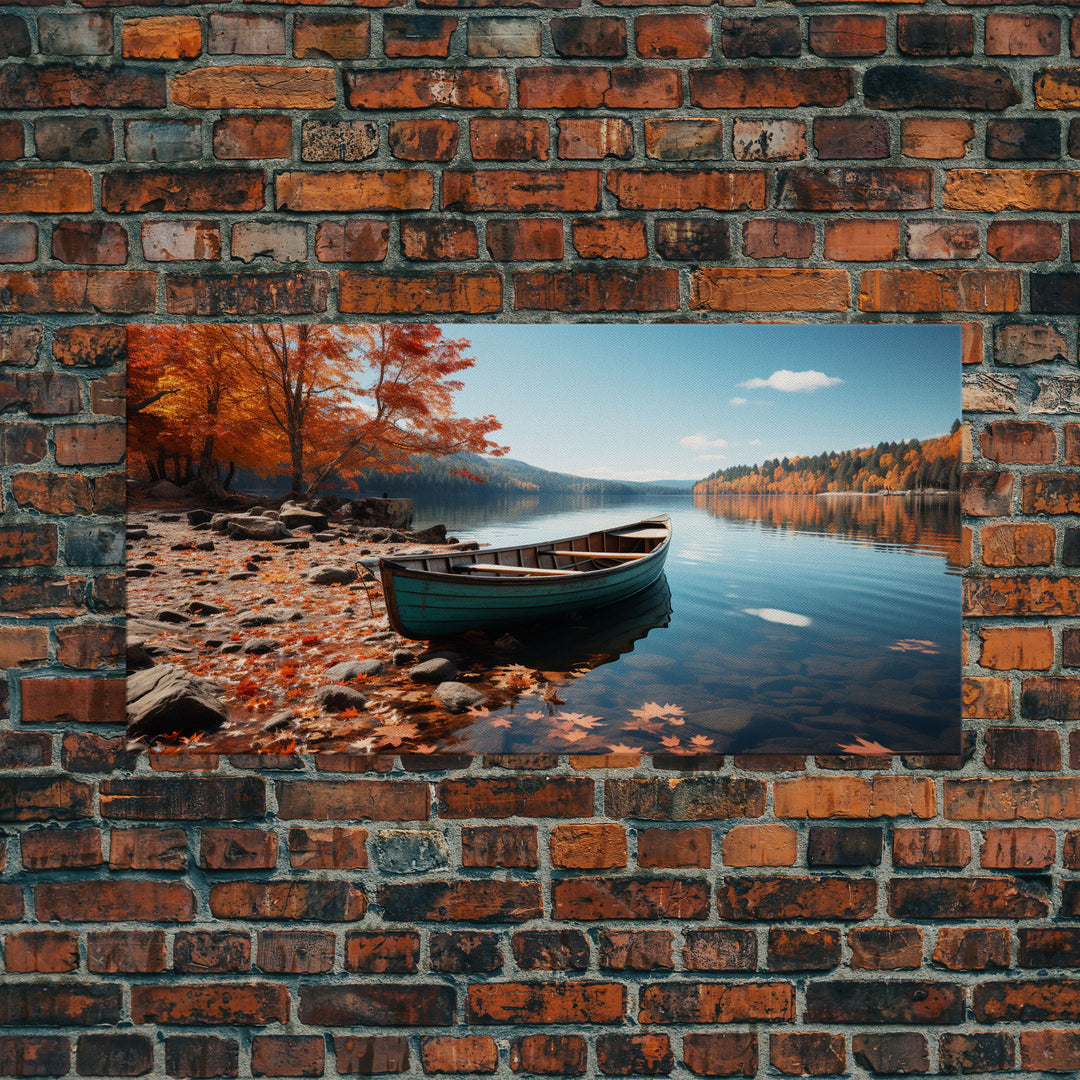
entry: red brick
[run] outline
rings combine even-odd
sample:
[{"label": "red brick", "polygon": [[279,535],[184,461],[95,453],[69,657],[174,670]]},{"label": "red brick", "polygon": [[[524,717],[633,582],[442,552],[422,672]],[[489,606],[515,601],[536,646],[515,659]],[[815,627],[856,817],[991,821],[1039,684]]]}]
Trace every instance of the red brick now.
[{"label": "red brick", "polygon": [[999,262],[1026,262],[1049,261],[1057,259],[1061,251],[1061,228],[1058,222],[1042,221],[1010,221],[991,221],[987,234],[987,252]]},{"label": "red brick", "polygon": [[644,222],[615,218],[579,219],[574,221],[572,227],[574,248],[582,258],[612,258],[635,259],[646,257],[648,253]]},{"label": "red brick", "polygon": [[758,1045],[756,1033],[687,1033],[683,1039],[683,1057],[687,1068],[696,1075],[709,1076],[756,1076],[758,1072]]},{"label": "red brick", "polygon": [[[998,327],[995,337],[995,358],[997,363],[1002,365],[1021,366],[1044,361],[1064,361],[1068,352],[1068,345],[1059,331],[1053,325],[1037,325],[1015,324]],[[1066,462],[1074,464],[1079,462],[1070,461],[1067,453]],[[1070,428],[1067,424],[1066,429],[1067,440]]]},{"label": "red brick", "polygon": [[[794,160],[805,158],[807,153],[806,122],[799,120],[764,120],[735,118],[732,127],[732,152],[737,161],[771,161]],[[670,121],[671,124],[694,123],[689,121]],[[718,152],[712,156],[720,157],[718,135],[716,146]]]},{"label": "red brick", "polygon": [[969,143],[976,134],[975,124],[967,120],[951,118],[941,119],[907,117],[901,120],[901,148],[904,156],[921,159],[953,159],[965,157]]},{"label": "red brick", "polygon": [[333,69],[324,67],[289,67],[289,79],[282,80],[280,66],[240,66],[191,68],[171,76],[170,95],[173,103],[195,109],[236,109],[251,108],[318,109],[332,108],[335,104],[335,85]]},{"label": "red brick", "polygon": [[409,1042],[406,1038],[395,1036],[334,1036],[334,1046],[337,1068],[341,1075],[360,1073],[367,1075],[375,1073],[403,1073],[409,1069]]},{"label": "red brick", "polygon": [[259,933],[256,960],[257,967],[265,973],[316,974],[330,971],[334,965],[335,951],[335,937],[331,932],[298,931],[267,931]]},{"label": "red brick", "polygon": [[477,117],[470,120],[470,150],[474,160],[495,160],[510,161],[547,160],[550,140],[548,122],[543,119],[521,118]]},{"label": "red brick", "polygon": [[276,1021],[284,1023],[289,1020],[289,995],[286,987],[268,983],[217,983],[195,984],[172,983],[164,985],[140,984],[131,987],[131,1013],[134,1024],[192,1024],[264,1025]]},{"label": "red brick", "polygon": [[418,969],[420,950],[420,935],[415,933],[352,932],[346,935],[345,946],[345,970],[378,973],[415,973]]},{"label": "red brick", "polygon": [[549,169],[541,173],[529,171],[489,170],[474,172],[449,171],[443,174],[443,210],[477,211],[486,210],[541,212],[571,210],[586,211],[600,209],[599,171],[593,170],[571,170]]},{"label": "red brick", "polygon": [[1004,1032],[977,1032],[970,1035],[944,1034],[941,1039],[939,1057],[942,1069],[954,1073],[976,1073],[1008,1070],[1013,1068],[1015,1061],[1015,1049],[1014,1036]]},{"label": "red brick", "polygon": [[515,308],[519,310],[547,310],[586,313],[605,311],[676,311],[678,304],[678,278],[676,270],[625,270],[621,268],[597,270],[545,271],[518,272],[514,274],[515,292]]},{"label": "red brick", "polygon": [[187,868],[186,835],[181,829],[168,829],[145,828],[137,829],[115,830],[111,831],[109,864],[111,870],[183,870]]},{"label": "red brick", "polygon": [[450,161],[456,153],[461,131],[458,124],[448,120],[415,118],[406,120],[392,120],[388,126],[388,140],[390,151],[396,159],[411,161]]},{"label": "red brick", "polygon": [[768,970],[785,972],[829,970],[838,966],[841,960],[841,941],[839,931],[832,929],[773,929],[768,930]]},{"label": "red brick", "polygon": [[1077,476],[1073,474],[1029,474],[1024,476],[1022,482],[1021,507],[1024,513],[1043,513],[1052,514],[1075,513],[1080,505],[1080,490]]},{"label": "red brick", "polygon": [[177,972],[192,973],[204,973],[243,972],[250,969],[251,955],[251,944],[249,934],[236,932],[180,931],[174,938],[173,967]]},{"label": "red brick", "polygon": [[217,1077],[236,1077],[238,1073],[239,1045],[237,1041],[213,1036],[198,1035],[194,1036],[170,1036],[165,1038],[165,1064],[167,1075],[171,1077],[198,1078],[207,1080]]},{"label": "red brick", "polygon": [[997,981],[976,986],[973,992],[974,1016],[981,1024],[1013,1020],[1075,1020],[1080,1009],[1080,985],[1075,978],[1051,979]]},{"label": "red brick", "polygon": [[900,312],[944,311],[984,313],[1015,311],[1020,305],[1020,276],[1014,271],[947,269],[936,270],[890,269],[886,270],[867,270],[862,273],[859,300],[859,310],[877,312],[893,311]]},{"label": "red brick", "polygon": [[467,1001],[467,1021],[471,1024],[548,1024],[619,1023],[626,1015],[626,988],[618,984],[598,982],[543,982],[531,981],[527,983],[494,983],[469,985]]},{"label": "red brick", "polygon": [[764,209],[766,203],[765,174],[760,172],[716,170],[712,171],[682,170],[675,172],[645,169],[641,170],[619,170],[609,173],[606,186],[623,210],[686,210],[709,209],[715,210]]},{"label": "red brick", "polygon": [[919,968],[922,964],[922,933],[917,927],[861,927],[849,931],[847,937],[851,953],[850,964],[852,968],[871,970],[891,970],[909,968]]},{"label": "red brick", "polygon": [[878,888],[873,880],[856,880],[841,878],[763,877],[754,878],[721,878],[718,884],[718,911],[722,918],[740,920],[795,919],[799,918],[852,920],[866,918],[874,910]]},{"label": "red brick", "polygon": [[637,56],[648,59],[702,58],[710,55],[712,41],[711,21],[708,16],[700,14],[656,14],[634,16],[634,31]]},{"label": "red brick", "polygon": [[946,259],[950,260],[976,258],[980,252],[979,230],[976,224],[959,221],[922,221],[908,223],[905,228],[907,241],[906,245],[908,258],[914,260]]},{"label": "red brick", "polygon": [[138,212],[150,210],[157,212],[184,212],[208,210],[263,210],[265,177],[260,170],[228,169],[114,171],[104,175],[102,191],[102,208],[111,213]]},{"label": "red brick", "polygon": [[1056,457],[1056,436],[1054,430],[1044,423],[1009,421],[998,421],[988,425],[980,435],[980,447],[984,456],[993,461],[1013,464],[1052,464]]},{"label": "red brick", "polygon": [[325,59],[362,59],[368,57],[370,50],[370,17],[365,14],[350,13],[344,14],[328,14],[302,13],[295,16],[293,35],[293,55],[300,58]]},{"label": "red brick", "polygon": [[1053,863],[1055,851],[1055,835],[1051,829],[1033,829],[1000,828],[986,830],[983,835],[983,843],[980,853],[980,865],[988,869],[1016,869],[1021,870],[1044,869]]},{"label": "red brick", "polygon": [[388,222],[370,219],[349,219],[340,222],[324,221],[318,225],[315,237],[315,255],[320,262],[376,262],[385,259],[388,251],[389,227]]},{"label": "red brick", "polygon": [[33,262],[37,258],[38,244],[37,226],[28,222],[8,222],[0,224],[0,262],[17,264]]},{"label": "red brick", "polygon": [[712,864],[712,830],[707,828],[694,829],[644,829],[637,832],[637,861],[639,866],[650,868],[672,868],[681,867],[710,868]]},{"label": "red brick", "polygon": [[774,109],[804,106],[839,107],[854,95],[851,70],[822,68],[803,69],[763,65],[759,67],[728,67],[717,69],[690,70],[690,104],[705,109],[756,108]]},{"label": "red brick", "polygon": [[431,15],[409,16],[387,14],[384,18],[383,40],[386,57],[446,57],[449,53],[451,37],[459,22],[456,17],[440,17]]},{"label": "red brick", "polygon": [[362,917],[367,906],[364,892],[343,881],[274,881],[270,882],[236,881],[211,885],[209,897],[210,911],[221,918],[341,921],[350,921]]},{"label": "red brick", "polygon": [[468,867],[488,867],[527,868],[534,869],[538,866],[537,831],[536,826],[467,826],[462,828],[462,865]]},{"label": "red brick", "polygon": [[272,869],[276,866],[278,842],[277,834],[259,829],[224,828],[224,829],[202,829],[199,863],[205,868],[223,870],[260,869]]},{"label": "red brick", "polygon": [[789,826],[782,824],[751,825],[736,825],[723,836],[723,861],[726,866],[765,866],[794,865],[798,854],[798,834]]},{"label": "red brick", "polygon": [[644,985],[640,992],[641,1007],[638,1017],[639,1024],[672,1023],[679,1024],[718,1023],[722,1024],[762,1020],[793,1020],[795,1016],[795,987],[788,982],[742,983],[691,982],[666,982]]},{"label": "red brick", "polygon": [[657,253],[664,259],[695,261],[719,261],[728,259],[731,254],[731,238],[727,222],[713,218],[658,218],[655,223],[655,241]]},{"label": "red brick", "polygon": [[70,1067],[70,1051],[69,1038],[31,1035],[0,1036],[0,1075],[12,1076],[25,1075],[41,1075],[58,1076],[67,1074]]},{"label": "red brick", "polygon": [[1009,930],[1002,928],[981,928],[945,928],[940,931],[932,960],[937,965],[956,971],[1005,969],[1010,966]]},{"label": "red brick", "polygon": [[421,1040],[421,1060],[425,1074],[454,1074],[458,1073],[481,1074],[494,1073],[498,1067],[499,1051],[495,1040],[488,1036],[435,1036]]},{"label": "red brick", "polygon": [[22,721],[28,723],[45,723],[61,721],[72,721],[86,723],[122,723],[124,714],[124,682],[120,679],[44,679],[24,678],[21,683],[22,697]]},{"label": "red brick", "polygon": [[789,1075],[836,1075],[846,1071],[846,1054],[844,1037],[823,1032],[776,1032],[769,1035],[770,1065],[779,1072]]},{"label": "red brick", "polygon": [[561,880],[552,885],[553,918],[588,920],[615,918],[625,919],[688,918],[704,918],[707,912],[708,892],[705,882],[679,879],[583,878]]},{"label": "red brick", "polygon": [[1055,557],[1056,538],[1053,526],[1037,524],[1002,524],[984,526],[980,532],[980,539],[983,562],[989,566],[1035,566],[1052,564]]},{"label": "red brick", "polygon": [[346,105],[355,109],[420,109],[438,107],[505,109],[509,103],[509,82],[506,72],[500,69],[460,69],[403,68],[372,71],[346,71],[345,76]]},{"label": "red brick", "polygon": [[156,922],[186,922],[194,919],[195,905],[194,893],[185,885],[178,882],[152,881],[98,880],[73,882],[45,882],[35,886],[36,908],[39,920],[66,922],[147,921]]},{"label": "red brick", "polygon": [[289,116],[265,115],[236,115],[223,117],[213,123],[213,153],[216,158],[226,160],[289,158],[291,154],[291,142],[292,122]]},{"label": "red brick", "polygon": [[954,1025],[962,1022],[964,1007],[964,989],[954,984],[912,980],[867,981],[851,980],[813,982],[808,986],[805,1018],[811,1022],[866,1024],[901,1023],[922,1025],[928,1023]]},{"label": "red brick", "polygon": [[1063,205],[1074,205],[1080,190],[1080,183],[1073,172],[1063,171],[1011,168],[1007,169],[953,169],[947,171],[942,198],[944,208],[971,211],[1034,210],[1055,209]]},{"label": "red brick", "polygon": [[573,118],[561,117],[557,120],[558,128],[558,155],[561,159],[584,160],[599,160],[609,157],[624,159],[631,157],[633,147],[633,131],[628,121],[622,118],[610,117],[601,118],[587,117]]},{"label": "red brick", "polygon": [[600,930],[599,935],[599,965],[601,969],[644,971],[673,968],[673,936],[670,930]]},{"label": "red brick", "polygon": [[610,1075],[626,1076],[631,1075],[667,1075],[674,1068],[674,1056],[671,1050],[669,1036],[662,1034],[641,1033],[637,1034],[610,1034],[598,1036],[596,1045],[598,1066],[603,1074]]},{"label": "red brick", "polygon": [[996,670],[1047,670],[1052,666],[1054,658],[1054,641],[1052,629],[1045,627],[995,627],[980,629],[981,651],[979,662],[981,666]]},{"label": "red brick", "polygon": [[513,1071],[543,1075],[581,1075],[586,1071],[587,1043],[582,1035],[532,1035],[515,1038],[510,1047],[510,1066]]},{"label": "red brick", "polygon": [[292,828],[289,833],[290,865],[298,869],[321,869],[325,868],[362,869],[368,866],[366,843],[368,833],[366,829],[347,827],[328,827],[324,828]]},{"label": "red brick", "polygon": [[140,69],[133,66],[114,66],[94,68],[61,63],[34,67],[12,63],[0,70],[0,108],[28,109],[75,108],[82,107],[163,109],[167,105],[164,75],[161,71]]},{"label": "red brick", "polygon": [[2,120],[0,124],[0,160],[8,161],[21,159],[24,155],[24,136],[22,124],[16,120]]},{"label": "red brick", "polygon": [[612,67],[546,67],[519,69],[517,78],[519,106],[526,109],[624,108],[649,109],[677,109],[682,103],[681,83],[678,70],[663,68],[640,69]]},{"label": "red brick", "polygon": [[286,315],[309,314],[326,310],[330,286],[330,276],[322,271],[301,271],[287,272],[172,274],[166,280],[166,309],[171,314],[192,316],[205,315]]},{"label": "red brick", "polygon": [[898,50],[903,54],[918,57],[942,57],[971,56],[974,50],[973,19],[967,15],[900,14],[897,19]]},{"label": "red brick", "polygon": [[6,971],[10,973],[65,973],[75,971],[79,965],[79,953],[78,934],[66,931],[35,931],[31,930],[7,935],[4,941],[4,960]]},{"label": "red brick", "polygon": [[810,257],[813,251],[815,232],[813,224],[779,218],[773,219],[757,217],[743,224],[743,253],[752,259],[779,258],[805,259]]},{"label": "red brick", "polygon": [[165,60],[192,59],[200,54],[202,46],[201,22],[196,18],[188,16],[163,16],[124,19],[122,34],[122,53],[125,58],[144,60]]},{"label": "red brick", "polygon": [[753,269],[731,268],[706,268],[692,272],[690,308],[694,310],[775,312],[788,311],[844,311],[850,309],[850,281],[848,273],[844,270],[771,268]]},{"label": "red brick", "polygon": [[684,933],[685,942],[682,954],[684,969],[691,971],[754,971],[757,965],[757,940],[753,931],[737,929],[701,930],[691,929]]},{"label": "red brick", "polygon": [[111,270],[53,270],[47,271],[0,273],[0,311],[34,313],[43,312],[128,314],[155,310],[156,275],[150,272]]},{"label": "red brick", "polygon": [[824,249],[826,258],[835,261],[887,261],[896,259],[899,251],[899,238],[898,223],[894,221],[866,219],[848,219],[825,222]]},{"label": "red brick", "polygon": [[560,17],[552,19],[549,25],[553,46],[557,55],[575,58],[592,57],[623,57],[627,54],[626,35],[626,25],[623,19],[615,17]]},{"label": "red brick", "polygon": [[985,29],[985,53],[989,56],[1056,56],[1061,51],[1061,30],[1059,17],[1051,15],[1013,14],[991,13],[987,15]]},{"label": "red brick", "polygon": [[257,1035],[252,1039],[251,1066],[252,1076],[298,1076],[307,1077],[322,1076],[324,1069],[324,1040],[322,1036],[301,1036]]},{"label": "red brick", "polygon": [[403,274],[387,275],[342,271],[339,276],[338,310],[374,314],[459,312],[478,313],[493,312],[500,310],[502,295],[502,279],[498,274],[489,273],[448,271],[409,275]]},{"label": "red brick", "polygon": [[813,122],[814,146],[819,160],[852,159],[882,159],[890,156],[888,124],[879,117],[846,117],[819,117]]},{"label": "red brick", "polygon": [[809,20],[809,44],[812,52],[822,57],[865,57],[881,55],[886,51],[886,19],[880,15],[812,15]]},{"label": "red brick", "polygon": [[383,885],[379,887],[378,902],[382,905],[385,919],[392,921],[411,921],[421,920],[444,921],[518,922],[539,916],[541,908],[539,888],[535,882],[500,881],[440,881]]},{"label": "red brick", "polygon": [[471,222],[444,218],[413,219],[401,222],[401,246],[403,255],[410,260],[447,260],[476,259],[478,251],[478,243],[475,226]]}]

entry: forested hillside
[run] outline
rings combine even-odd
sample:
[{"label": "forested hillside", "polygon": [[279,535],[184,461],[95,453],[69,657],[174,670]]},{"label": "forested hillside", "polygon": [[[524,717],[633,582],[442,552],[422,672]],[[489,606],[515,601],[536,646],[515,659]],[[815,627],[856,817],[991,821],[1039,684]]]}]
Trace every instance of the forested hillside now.
[{"label": "forested hillside", "polygon": [[839,452],[829,451],[812,456],[769,460],[755,466],[737,466],[717,471],[695,485],[694,493],[802,493],[843,492],[960,491],[961,429],[957,419],[948,435],[930,439],[880,443],[876,446]]}]

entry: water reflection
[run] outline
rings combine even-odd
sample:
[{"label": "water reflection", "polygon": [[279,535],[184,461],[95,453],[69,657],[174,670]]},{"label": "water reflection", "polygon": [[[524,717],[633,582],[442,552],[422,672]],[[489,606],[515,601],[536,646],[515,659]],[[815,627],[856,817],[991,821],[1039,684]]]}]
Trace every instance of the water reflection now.
[{"label": "water reflection", "polygon": [[805,494],[726,494],[694,495],[694,504],[714,516],[732,522],[751,522],[769,529],[792,530],[877,544],[902,545],[910,549],[945,556],[954,570],[961,568],[961,518],[959,497],[955,495],[913,496],[891,496],[856,494],[809,495]]}]

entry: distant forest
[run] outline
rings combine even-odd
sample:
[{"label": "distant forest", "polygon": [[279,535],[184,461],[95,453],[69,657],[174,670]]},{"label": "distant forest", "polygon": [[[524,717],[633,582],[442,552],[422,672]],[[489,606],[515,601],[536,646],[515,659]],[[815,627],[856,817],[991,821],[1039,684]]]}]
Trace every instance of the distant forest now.
[{"label": "distant forest", "polygon": [[801,493],[846,492],[959,491],[961,474],[961,424],[958,418],[947,435],[921,441],[914,439],[896,442],[881,442],[877,446],[839,452],[831,451],[811,456],[768,460],[755,466],[736,466],[716,471],[694,486],[694,493]]},{"label": "distant forest", "polygon": [[[320,493],[333,493],[348,497],[389,495],[404,498],[437,495],[536,494],[540,495],[597,494],[608,496],[633,496],[673,493],[688,494],[692,484],[652,484],[585,478],[538,468],[517,460],[463,453],[439,458],[419,456],[413,458],[407,471],[384,472],[367,471],[356,477],[356,487],[325,483]],[[276,480],[242,476],[234,486],[277,491],[279,484]]]}]

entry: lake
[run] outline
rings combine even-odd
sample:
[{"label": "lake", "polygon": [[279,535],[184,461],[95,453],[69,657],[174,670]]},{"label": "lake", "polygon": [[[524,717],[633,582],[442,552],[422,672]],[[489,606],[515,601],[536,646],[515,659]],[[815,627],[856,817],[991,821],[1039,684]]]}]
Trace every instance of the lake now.
[{"label": "lake", "polygon": [[527,696],[457,729],[439,749],[463,753],[608,752],[837,753],[861,740],[899,752],[958,753],[961,727],[961,608],[959,498],[857,495],[687,496],[612,502],[587,497],[474,500],[450,505],[417,502],[416,528],[442,521],[454,536],[496,546],[564,537],[665,512],[672,516],[673,536],[664,581],[648,593],[557,627],[515,631],[518,663],[549,673],[558,693],[540,706]]}]

